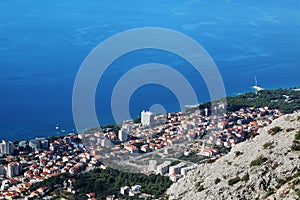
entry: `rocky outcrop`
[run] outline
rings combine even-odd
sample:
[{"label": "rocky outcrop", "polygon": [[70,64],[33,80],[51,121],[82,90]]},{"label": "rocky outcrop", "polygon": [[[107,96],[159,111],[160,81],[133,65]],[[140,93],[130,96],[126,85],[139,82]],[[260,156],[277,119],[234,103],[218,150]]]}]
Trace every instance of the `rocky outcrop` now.
[{"label": "rocky outcrop", "polygon": [[[197,170],[190,172],[187,176],[171,186],[167,192],[169,199],[210,199],[214,200],[219,199],[274,199],[295,199],[299,198],[300,192],[300,152],[291,149],[296,133],[300,131],[300,123],[299,119],[300,113],[297,113],[289,115],[285,115],[273,121],[273,123],[267,127],[263,128],[259,130],[259,135],[252,139],[237,145],[226,155],[212,163],[206,163],[198,166]],[[281,127],[282,130],[275,134],[270,134],[270,130],[277,126]]]}]

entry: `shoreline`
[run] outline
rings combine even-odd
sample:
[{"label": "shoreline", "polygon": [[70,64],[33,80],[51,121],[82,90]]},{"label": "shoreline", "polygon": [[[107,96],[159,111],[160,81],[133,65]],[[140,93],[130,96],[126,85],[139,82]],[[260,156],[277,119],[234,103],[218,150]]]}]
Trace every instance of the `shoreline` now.
[{"label": "shoreline", "polygon": [[[28,139],[26,136],[26,139],[14,139],[9,141],[25,141],[31,140],[37,138],[48,138],[58,136],[65,136],[71,134],[83,134],[81,133],[77,133],[77,130],[76,132],[75,127],[72,127],[72,131],[67,129],[66,133],[53,134],[49,135],[48,133],[55,133],[54,129],[53,131],[45,132],[36,136],[32,137],[29,136]],[[291,86],[287,87],[271,88],[264,88],[264,90],[269,91],[282,89],[287,90],[292,90],[296,88],[298,90],[293,90],[296,91],[300,91],[300,86]],[[234,94],[226,96],[227,97],[237,97],[237,96],[249,93],[255,93],[255,90],[252,85],[252,87],[249,87],[249,89],[242,92],[243,93]],[[187,108],[185,110],[191,109],[201,104],[208,103],[212,101],[203,101],[205,102],[200,102],[196,105],[183,105]],[[114,125],[116,124],[111,124],[110,123],[101,125],[102,127],[105,126],[110,125]],[[3,140],[10,140],[4,137],[0,137],[0,140],[5,139]],[[95,128],[97,127],[91,127],[86,130],[90,129]],[[178,111],[171,111],[173,112],[177,112],[182,111],[180,110]],[[41,133],[43,131],[37,131]],[[129,119],[131,120],[135,119],[133,118],[134,119]],[[139,117],[134,117],[137,118]],[[16,132],[15,134],[17,134]],[[31,134],[32,136],[32,133]]]}]

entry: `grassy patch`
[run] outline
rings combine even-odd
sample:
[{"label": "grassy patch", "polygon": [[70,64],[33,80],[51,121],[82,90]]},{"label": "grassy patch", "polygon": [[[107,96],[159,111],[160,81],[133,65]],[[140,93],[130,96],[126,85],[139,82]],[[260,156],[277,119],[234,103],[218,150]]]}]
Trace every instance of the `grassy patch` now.
[{"label": "grassy patch", "polygon": [[276,189],[278,189],[288,181],[284,179],[278,179],[280,178],[276,179],[276,182],[279,184],[276,185]]},{"label": "grassy patch", "polygon": [[268,160],[268,159],[261,155],[261,157],[260,155],[257,159],[250,162],[250,167],[257,166],[259,166]]},{"label": "grassy patch", "polygon": [[267,193],[266,195],[267,197],[270,196],[275,193],[275,189],[274,188],[270,188]]},{"label": "grassy patch", "polygon": [[241,180],[239,177],[236,177],[228,180],[228,185],[232,186],[233,185],[237,183]]},{"label": "grassy patch", "polygon": [[248,181],[249,179],[249,174],[248,173],[244,175],[241,179],[243,181]]},{"label": "grassy patch", "polygon": [[300,129],[295,135],[295,140],[300,140]]},{"label": "grassy patch", "polygon": [[300,141],[298,140],[294,140],[292,145],[291,148],[293,151],[300,151]]},{"label": "grassy patch", "polygon": [[276,126],[272,128],[268,131],[269,134],[274,135],[282,131],[283,130],[280,126]]},{"label": "grassy patch", "polygon": [[216,178],[214,182],[216,183],[214,184],[218,184],[221,180],[220,178]]},{"label": "grassy patch", "polygon": [[196,191],[200,192],[206,189],[204,187],[202,184],[198,187],[198,190]]},{"label": "grassy patch", "polygon": [[268,149],[273,148],[274,141],[273,143],[273,141],[271,142],[266,142],[264,145],[263,143],[263,147],[264,149]]},{"label": "grassy patch", "polygon": [[287,127],[286,132],[290,132],[296,130],[293,128],[288,128]]},{"label": "grassy patch", "polygon": [[237,151],[235,151],[235,157],[237,157],[243,154],[243,152]]}]

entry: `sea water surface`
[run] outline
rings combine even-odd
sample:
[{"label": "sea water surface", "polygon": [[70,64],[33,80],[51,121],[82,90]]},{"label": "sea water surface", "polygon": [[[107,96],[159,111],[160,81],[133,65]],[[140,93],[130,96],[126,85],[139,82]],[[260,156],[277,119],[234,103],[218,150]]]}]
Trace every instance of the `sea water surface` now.
[{"label": "sea water surface", "polygon": [[[177,30],[191,37],[201,44],[215,61],[221,73],[227,94],[234,95],[238,93],[250,91],[256,75],[260,86],[269,89],[283,87],[300,86],[300,2],[296,0],[239,1],[235,0],[214,1],[202,0],[121,1],[95,0],[84,1],[76,0],[57,0],[45,1],[23,0],[1,0],[0,5],[0,86],[0,139],[17,140],[63,134],[75,131],[72,113],[72,91],[77,71],[85,58],[94,47],[109,37],[122,31],[135,28],[146,27],[162,27]],[[152,50],[147,50],[128,54],[114,62],[101,79],[95,101],[100,124],[114,123],[110,107],[110,97],[114,85],[123,74],[133,67],[144,63],[155,62],[165,64],[179,70],[190,82],[197,94],[200,101],[208,101],[209,97],[207,89],[203,81],[184,60],[170,53]],[[145,85],[137,90],[132,97],[129,106],[132,117],[137,117],[142,109],[148,110],[153,104],[162,104],[167,111],[178,110],[179,106],[175,95],[167,88],[157,85]],[[57,124],[61,129],[54,129]]]}]

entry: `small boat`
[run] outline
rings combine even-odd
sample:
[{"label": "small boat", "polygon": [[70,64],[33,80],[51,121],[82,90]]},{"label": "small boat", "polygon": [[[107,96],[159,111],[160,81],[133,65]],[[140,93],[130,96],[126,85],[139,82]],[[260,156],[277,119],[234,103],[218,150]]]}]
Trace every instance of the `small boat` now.
[{"label": "small boat", "polygon": [[57,125],[59,124],[56,124],[55,129],[55,130],[59,130],[61,128]]}]

